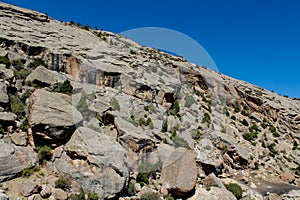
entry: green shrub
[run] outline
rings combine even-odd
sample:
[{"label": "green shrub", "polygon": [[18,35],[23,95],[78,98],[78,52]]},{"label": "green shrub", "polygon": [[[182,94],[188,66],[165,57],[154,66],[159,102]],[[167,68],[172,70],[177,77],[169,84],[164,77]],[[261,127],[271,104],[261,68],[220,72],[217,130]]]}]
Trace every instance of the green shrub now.
[{"label": "green shrub", "polygon": [[40,170],[40,167],[39,166],[36,166],[32,167],[28,167],[24,168],[22,172],[22,176],[23,176],[27,177],[31,175],[35,172]]},{"label": "green shrub", "polygon": [[9,96],[10,102],[10,107],[11,111],[17,115],[18,119],[21,119],[25,114],[25,106],[23,102],[15,95],[10,94]]},{"label": "green shrub", "polygon": [[264,122],[262,124],[261,122],[261,126],[263,129],[267,128],[268,124],[269,123]]},{"label": "green shrub", "polygon": [[249,126],[249,124],[246,119],[242,119],[244,120],[241,122],[244,126]]},{"label": "green shrub", "polygon": [[24,64],[21,59],[17,60],[13,60],[11,63],[12,67],[13,65],[16,70],[21,70],[24,66]]},{"label": "green shrub", "polygon": [[20,98],[21,101],[25,103],[26,99],[30,97],[31,94],[29,90],[26,90],[22,95]]},{"label": "green shrub", "polygon": [[241,113],[243,116],[250,116],[250,115],[246,110],[242,110]]},{"label": "green shrub", "polygon": [[73,88],[69,80],[65,80],[63,83],[59,83],[58,86],[54,91],[56,92],[63,93],[68,95],[72,95],[73,91]]},{"label": "green shrub", "polygon": [[232,120],[236,120],[236,119],[235,115],[232,115],[231,118]]},{"label": "green shrub", "polygon": [[211,122],[211,118],[209,114],[207,113],[205,113],[203,119],[202,118],[202,123],[206,123],[210,124]]},{"label": "green shrub", "polygon": [[129,183],[128,187],[128,191],[127,189],[129,195],[135,195],[136,194],[135,185],[134,181],[132,179]]},{"label": "green shrub", "polygon": [[163,163],[160,159],[158,162],[153,164],[153,163],[145,161],[146,162],[141,162],[138,167],[138,172],[146,175],[148,179],[150,177],[151,177],[155,179],[156,177],[156,172],[161,172]]},{"label": "green shrub", "polygon": [[236,113],[240,112],[241,109],[240,106],[236,105],[235,107],[234,105],[234,110]]},{"label": "green shrub", "polygon": [[86,193],[82,190],[84,189],[81,189],[79,194],[71,194],[70,198],[68,199],[75,200],[85,200]]},{"label": "green shrub", "polygon": [[275,149],[276,145],[277,144],[273,143],[269,145],[268,144],[268,148],[270,152],[270,156],[275,157],[275,156],[277,152]]},{"label": "green shrub", "polygon": [[259,130],[258,126],[256,124],[252,125],[250,128],[249,126],[249,131],[252,132],[258,132]]},{"label": "green shrub", "polygon": [[14,76],[18,79],[26,79],[26,77],[32,72],[30,70],[26,69],[22,69],[19,71],[14,71]]},{"label": "green shrub", "polygon": [[185,96],[185,107],[190,108],[195,102],[195,100],[193,96],[192,95],[189,95]]},{"label": "green shrub", "polygon": [[199,140],[201,136],[201,133],[199,129],[198,130],[194,130],[192,134],[192,138],[195,140]]},{"label": "green shrub", "polygon": [[272,125],[269,129],[272,133],[276,132],[276,128],[273,126]]},{"label": "green shrub", "polygon": [[176,100],[172,106],[167,112],[169,115],[176,115],[180,110],[180,104],[179,100]]},{"label": "green shrub", "polygon": [[47,65],[42,58],[36,58],[30,63],[29,63],[27,67],[30,68],[34,69],[35,68],[39,66],[43,66],[47,67]]},{"label": "green shrub", "polygon": [[112,103],[110,103],[113,110],[117,110],[120,111],[120,106],[118,100],[114,97],[112,97],[111,102]]},{"label": "green shrub", "polygon": [[228,184],[224,184],[227,190],[231,192],[237,199],[240,199],[242,196],[243,191],[242,189],[238,184],[234,183],[230,183]]},{"label": "green shrub", "polygon": [[55,181],[55,188],[59,188],[63,190],[68,191],[71,187],[71,182],[70,178],[66,177],[61,177]]},{"label": "green shrub", "polygon": [[172,138],[172,140],[174,143],[175,147],[180,147],[189,148],[188,142],[181,137],[177,136],[176,136]]},{"label": "green shrub", "polygon": [[146,183],[146,185],[149,184],[149,180],[146,173],[139,172],[136,179],[137,183],[138,183],[143,187]]},{"label": "green shrub", "polygon": [[150,129],[154,129],[154,125],[151,119],[152,118],[147,118],[146,125],[147,127],[148,125]]},{"label": "green shrub", "polygon": [[28,124],[28,120],[29,119],[25,118],[20,126],[20,129],[23,131],[27,131],[28,130],[29,122]]},{"label": "green shrub", "polygon": [[250,141],[256,138],[257,138],[257,132],[252,132],[248,133],[244,133],[243,135],[244,139]]},{"label": "green shrub", "polygon": [[149,192],[145,193],[140,196],[140,200],[158,200],[160,197],[157,193],[153,192]]},{"label": "green shrub", "polygon": [[40,162],[45,161],[43,160],[50,161],[52,157],[52,149],[49,147],[45,145],[43,146],[37,146],[36,149],[38,153],[38,155]]},{"label": "green shrub", "polygon": [[3,64],[7,66],[5,67],[9,67],[11,63],[9,59],[8,58],[4,56],[0,56],[0,64]]},{"label": "green shrub", "polygon": [[280,137],[280,134],[279,133],[275,131],[275,132],[272,133],[274,137]]},{"label": "green shrub", "polygon": [[6,134],[5,130],[1,124],[0,125],[0,134],[4,135],[5,134]]},{"label": "green shrub", "polygon": [[230,114],[227,107],[224,107],[223,109],[223,113],[226,114],[227,117],[231,116],[230,115]]},{"label": "green shrub", "polygon": [[88,193],[88,195],[87,200],[98,200],[98,194],[94,192],[90,192],[92,193]]},{"label": "green shrub", "polygon": [[167,132],[168,128],[168,121],[166,120],[164,120],[162,124],[162,130],[161,131],[163,132]]}]

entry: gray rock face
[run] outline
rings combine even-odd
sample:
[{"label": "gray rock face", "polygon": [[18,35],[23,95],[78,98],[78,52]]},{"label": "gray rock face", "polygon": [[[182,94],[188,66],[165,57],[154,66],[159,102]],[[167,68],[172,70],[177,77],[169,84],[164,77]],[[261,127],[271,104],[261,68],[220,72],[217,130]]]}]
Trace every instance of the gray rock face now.
[{"label": "gray rock face", "polygon": [[0,182],[10,179],[14,177],[21,172],[24,168],[33,166],[36,164],[38,159],[36,154],[31,147],[18,147],[12,144],[5,143],[3,140],[0,140],[1,151],[0,152]]},{"label": "gray rock face", "polygon": [[163,187],[167,188],[171,192],[178,196],[182,196],[188,194],[193,191],[196,185],[197,171],[196,161],[195,159],[196,155],[194,151],[181,148],[175,150],[165,162],[164,162],[161,176],[161,180],[163,184]]},{"label": "gray rock face", "polygon": [[61,157],[55,160],[54,165],[56,169],[59,173],[66,174],[70,176],[83,187],[84,190],[96,192],[100,199],[110,198],[113,197],[123,189],[127,183],[129,176],[129,160],[125,150],[117,143],[111,141],[103,132],[96,132],[88,128],[81,127],[75,131],[69,142],[65,146],[64,151]]},{"label": "gray rock face", "polygon": [[7,94],[6,88],[6,84],[4,82],[0,82],[0,103],[7,103],[9,102],[9,98]]},{"label": "gray rock face", "polygon": [[55,71],[49,70],[43,66],[38,66],[32,73],[27,76],[26,81],[27,82],[29,81],[38,85],[42,85],[46,86],[53,85],[57,83],[61,83],[65,81],[67,78],[63,75]]},{"label": "gray rock face", "polygon": [[76,110],[71,104],[71,97],[65,94],[53,93],[47,91],[43,89],[37,89],[30,97],[29,122],[33,130],[33,133],[38,132],[42,129],[45,129],[44,133],[51,138],[56,139],[64,139],[68,137],[72,134],[75,129],[75,125],[80,123],[82,121],[82,117],[81,113]]},{"label": "gray rock face", "polygon": [[10,79],[14,77],[14,74],[12,70],[11,69],[7,69],[5,65],[1,64],[0,65],[0,78],[6,79]]},{"label": "gray rock face", "polygon": [[219,199],[226,200],[236,200],[236,197],[230,192],[228,190],[216,187],[212,187],[208,192],[205,188],[201,188],[197,189],[196,194],[188,200],[221,200]]}]

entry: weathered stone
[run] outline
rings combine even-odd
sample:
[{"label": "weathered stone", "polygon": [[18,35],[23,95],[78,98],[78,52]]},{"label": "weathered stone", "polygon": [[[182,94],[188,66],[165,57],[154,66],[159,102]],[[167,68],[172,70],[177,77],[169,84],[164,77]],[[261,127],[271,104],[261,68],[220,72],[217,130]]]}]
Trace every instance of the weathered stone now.
[{"label": "weathered stone", "polygon": [[7,94],[6,88],[6,84],[4,82],[0,82],[0,103],[7,103],[9,102],[9,98]]},{"label": "weathered stone", "polygon": [[9,79],[13,78],[14,76],[14,74],[12,70],[11,69],[7,69],[5,65],[4,64],[0,64],[0,78],[8,80]]},{"label": "weathered stone", "polygon": [[273,193],[269,194],[267,198],[269,199],[267,200],[282,200],[282,198],[277,194],[276,194]]},{"label": "weathered stone", "polygon": [[0,115],[0,120],[1,122],[6,124],[6,126],[13,125],[17,124],[16,123],[15,121],[17,117],[16,114],[9,112],[1,112]]},{"label": "weathered stone", "polygon": [[28,137],[27,138],[27,133],[23,132],[16,132],[12,134],[11,137],[13,143],[19,146],[25,146],[27,145],[27,141]]},{"label": "weathered stone", "polygon": [[66,200],[68,197],[67,193],[63,190],[58,188],[54,188],[52,191],[52,195],[55,199],[62,200]]},{"label": "weathered stone", "polygon": [[0,140],[1,151],[0,152],[0,182],[10,179],[14,177],[21,172],[25,168],[34,166],[37,162],[38,159],[36,154],[31,147],[18,147],[12,144],[5,143],[3,140]]},{"label": "weathered stone", "polygon": [[34,194],[30,196],[29,195],[28,200],[42,200],[42,198],[40,194]]},{"label": "weathered stone", "polygon": [[178,148],[172,153],[168,159],[164,161],[163,166],[161,177],[161,180],[163,184],[163,187],[165,187],[172,193],[178,196],[182,196],[187,195],[193,191],[196,185],[197,171],[196,161],[195,159],[196,155],[194,151],[190,150],[187,150],[183,148]]},{"label": "weathered stone", "polygon": [[201,181],[202,183],[203,184],[207,186],[212,186],[222,188],[222,189],[226,189],[224,185],[222,184],[221,180],[216,177],[215,174],[214,175],[213,173],[209,175]]},{"label": "weathered stone", "polygon": [[210,190],[206,190],[205,188],[197,188],[195,195],[194,195],[190,198],[187,200],[220,200],[218,199],[227,200],[236,200],[236,197],[230,192],[228,190],[216,187],[211,187]]},{"label": "weathered stone", "polygon": [[46,185],[42,185],[41,188],[40,194],[42,198],[49,198],[50,197],[52,193],[51,192],[51,188],[50,187]]},{"label": "weathered stone", "polygon": [[67,138],[72,134],[75,129],[75,126],[82,121],[82,117],[81,113],[74,108],[71,103],[71,97],[67,95],[63,94],[53,93],[47,91],[43,89],[37,89],[30,97],[29,122],[31,125],[33,133],[38,132],[43,132],[52,139],[56,139],[63,140]]},{"label": "weathered stone", "polygon": [[26,81],[27,82],[31,82],[37,85],[42,86],[48,86],[53,85],[57,83],[62,83],[67,79],[66,76],[63,75],[55,71],[50,70],[46,68],[43,66],[38,66],[32,73],[27,76]]},{"label": "weathered stone", "polygon": [[118,193],[124,188],[129,178],[129,161],[125,150],[117,143],[110,140],[103,132],[96,132],[88,128],[81,127],[75,131],[69,142],[65,146],[65,151],[59,159],[56,159],[54,163],[55,167],[59,173],[67,174],[80,184],[84,190],[96,192],[100,199],[111,197],[115,196]]},{"label": "weathered stone", "polygon": [[287,169],[287,170],[282,171],[280,176],[282,181],[290,183],[294,181],[295,180],[295,176],[293,172],[292,171]]},{"label": "weathered stone", "polygon": [[26,197],[28,197],[34,194],[38,194],[41,190],[42,189],[41,186],[40,186],[35,183],[31,181],[27,181],[23,183],[21,187],[21,194]]},{"label": "weathered stone", "polygon": [[0,200],[9,200],[9,196],[4,193],[0,193]]},{"label": "weathered stone", "polygon": [[283,194],[281,197],[285,200],[296,200],[300,199],[300,190],[293,190],[287,193],[288,194]]}]

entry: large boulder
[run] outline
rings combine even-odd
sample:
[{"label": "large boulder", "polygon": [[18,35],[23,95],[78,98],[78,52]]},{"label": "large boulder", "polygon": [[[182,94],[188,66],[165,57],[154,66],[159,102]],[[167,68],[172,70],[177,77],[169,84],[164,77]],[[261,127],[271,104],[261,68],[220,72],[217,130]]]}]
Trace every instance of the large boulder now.
[{"label": "large boulder", "polygon": [[69,137],[75,130],[76,125],[82,122],[82,117],[81,113],[74,108],[71,103],[71,97],[67,95],[59,93],[52,93],[47,91],[43,89],[38,89],[30,96],[29,118],[29,122],[31,126],[34,134],[35,133],[43,132],[49,137],[56,140],[63,140]]},{"label": "large boulder", "polygon": [[218,199],[227,200],[236,200],[236,197],[230,192],[228,190],[216,187],[211,187],[211,188],[209,191],[204,188],[198,188],[194,196],[188,199],[189,200],[220,200]]},{"label": "large boulder", "polygon": [[164,161],[163,166],[161,177],[161,180],[164,188],[168,189],[172,193],[176,196],[183,196],[190,195],[194,191],[196,184],[197,175],[196,154],[194,151],[181,148],[179,148],[174,151],[166,161]]},{"label": "large boulder", "polygon": [[88,128],[80,127],[75,131],[70,140],[65,146],[61,156],[54,161],[54,165],[57,172],[72,177],[85,191],[96,192],[98,195],[99,199],[113,198],[117,194],[123,190],[127,183],[129,178],[129,159],[125,150],[116,142],[112,141],[102,132],[96,132]]},{"label": "large boulder", "polygon": [[0,182],[16,177],[17,175],[21,173],[24,168],[33,166],[37,163],[38,159],[37,155],[33,150],[31,147],[18,147],[12,144],[7,143],[2,140],[0,140],[1,151],[0,152]]},{"label": "large boulder", "polygon": [[31,82],[38,85],[44,86],[48,86],[53,85],[57,83],[61,83],[65,81],[67,79],[66,76],[63,75],[55,71],[53,71],[48,69],[43,66],[38,66],[32,73],[27,76],[26,81],[27,82]]}]

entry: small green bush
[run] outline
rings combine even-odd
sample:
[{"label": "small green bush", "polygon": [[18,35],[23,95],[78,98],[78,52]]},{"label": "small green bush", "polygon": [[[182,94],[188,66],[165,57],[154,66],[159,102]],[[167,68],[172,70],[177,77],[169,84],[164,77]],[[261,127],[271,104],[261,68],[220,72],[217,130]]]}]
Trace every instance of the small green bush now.
[{"label": "small green bush", "polygon": [[269,145],[268,144],[268,148],[270,152],[270,156],[275,157],[275,156],[277,152],[275,149],[276,145],[277,144],[273,143]]},{"label": "small green bush", "polygon": [[228,183],[230,184],[225,184],[226,189],[229,191],[238,199],[242,198],[242,197],[243,190],[242,189],[238,184],[234,183]]},{"label": "small green bush", "polygon": [[246,119],[242,119],[244,120],[241,122],[244,126],[249,126],[249,124]]},{"label": "small green bush", "polygon": [[24,65],[24,64],[21,59],[17,60],[13,60],[11,63],[12,67],[13,65],[16,70],[19,70],[23,69]]},{"label": "small green bush", "polygon": [[251,132],[249,133],[244,133],[243,136],[245,140],[251,141],[255,139],[256,137],[257,139],[257,132]]},{"label": "small green bush", "polygon": [[268,127],[268,123],[264,122],[262,124],[261,122],[261,126],[264,130],[265,129]]},{"label": "small green bush", "polygon": [[49,147],[45,145],[43,146],[37,146],[36,149],[38,153],[38,155],[40,162],[41,162],[45,161],[43,160],[50,161],[52,157],[52,149]]},{"label": "small green bush", "polygon": [[27,69],[19,69],[21,70],[16,70],[14,71],[14,75],[16,78],[17,79],[26,79],[26,78],[31,72],[31,70]]},{"label": "small green bush", "polygon": [[17,115],[18,119],[22,119],[25,114],[25,106],[23,102],[18,98],[18,96],[10,94],[9,96],[10,102],[10,107],[11,111]]},{"label": "small green bush", "polygon": [[223,109],[223,113],[226,114],[227,117],[231,116],[230,115],[230,114],[227,107],[224,107]]},{"label": "small green bush", "polygon": [[24,168],[22,172],[22,176],[29,177],[31,175],[35,172],[40,170],[40,167],[38,166],[33,166],[35,167],[30,167]]},{"label": "small green bush", "polygon": [[276,132],[276,128],[273,126],[272,125],[269,129],[272,133]]},{"label": "small green bush", "polygon": [[72,95],[73,91],[73,88],[69,80],[65,80],[63,83],[59,83],[58,86],[54,91],[56,92],[63,93],[68,95]]},{"label": "small green bush", "polygon": [[85,94],[83,94],[76,107],[78,111],[82,114],[84,120],[87,120],[89,117],[91,113],[89,109],[89,107],[87,102],[87,98]]},{"label": "small green bush", "polygon": [[188,142],[181,137],[177,136],[176,136],[172,138],[172,140],[174,143],[175,147],[178,147],[189,148]]},{"label": "small green bush", "polygon": [[242,110],[241,113],[243,116],[250,116],[250,115],[246,110]]},{"label": "small green bush", "polygon": [[88,193],[88,195],[87,200],[98,200],[98,194],[94,192],[90,192],[92,193]]},{"label": "small green bush", "polygon": [[9,59],[8,58],[4,56],[0,56],[0,64],[3,64],[7,66],[5,67],[9,67],[11,63]]},{"label": "small green bush", "polygon": [[201,133],[199,129],[198,130],[194,130],[192,134],[192,138],[195,140],[199,140],[201,137]]},{"label": "small green bush", "polygon": [[6,134],[5,130],[1,124],[0,125],[0,134],[4,135],[5,134]]},{"label": "small green bush", "polygon": [[209,114],[207,113],[205,113],[203,119],[202,118],[202,123],[206,123],[210,124],[211,122],[211,118]]},{"label": "small green bush", "polygon": [[190,108],[195,102],[195,100],[193,96],[192,95],[189,95],[185,96],[185,107]]},{"label": "small green bush", "polygon": [[240,106],[236,105],[238,106],[234,106],[234,111],[237,113],[241,111],[241,110]]},{"label": "small green bush", "polygon": [[160,197],[157,193],[153,192],[149,192],[145,193],[140,196],[140,200],[158,200]]},{"label": "small green bush", "polygon": [[28,120],[29,119],[25,118],[20,126],[20,129],[23,131],[27,131],[29,126]]},{"label": "small green bush", "polygon": [[147,118],[146,125],[147,126],[151,129],[154,129],[154,125],[151,119],[152,118]]},{"label": "small green bush", "polygon": [[33,69],[39,66],[43,66],[47,67],[47,65],[43,59],[41,58],[36,58],[30,63],[29,63],[27,67]]},{"label": "small green bush", "polygon": [[259,130],[258,126],[256,124],[252,125],[250,128],[249,126],[249,131],[252,132],[258,132]]},{"label": "small green bush", "polygon": [[149,184],[149,180],[146,173],[144,172],[139,172],[136,179],[137,183],[138,183],[143,187],[146,183],[146,185]]},{"label": "small green bush", "polygon": [[71,187],[71,182],[70,178],[66,177],[61,177],[55,181],[55,188],[59,188],[63,190],[68,191]]},{"label": "small green bush", "polygon": [[231,118],[232,120],[236,120],[236,119],[235,115],[232,115]]},{"label": "small green bush", "polygon": [[25,103],[26,99],[30,97],[31,94],[29,90],[26,90],[22,95],[20,98],[21,101]]},{"label": "small green bush", "polygon": [[166,120],[164,120],[162,124],[162,128],[161,131],[163,132],[167,132],[168,128],[168,121]]},{"label": "small green bush", "polygon": [[135,195],[136,194],[135,185],[133,180],[132,179],[129,183],[128,188],[127,190],[129,195]]},{"label": "small green bush", "polygon": [[280,134],[279,133],[275,131],[276,132],[274,132],[271,134],[275,137],[280,137]]},{"label": "small green bush", "polygon": [[120,111],[120,106],[118,100],[114,97],[112,97],[111,102],[112,103],[110,103],[112,108],[114,109],[112,110],[116,110]]},{"label": "small green bush", "polygon": [[180,104],[179,100],[175,100],[174,104],[172,106],[167,112],[169,115],[176,115],[180,110]]}]

